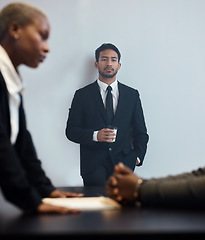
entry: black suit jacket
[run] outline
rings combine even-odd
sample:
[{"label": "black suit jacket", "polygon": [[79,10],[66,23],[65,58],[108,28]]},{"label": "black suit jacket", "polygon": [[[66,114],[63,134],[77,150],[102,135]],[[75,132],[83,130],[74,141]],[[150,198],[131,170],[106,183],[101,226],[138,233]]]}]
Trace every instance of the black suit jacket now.
[{"label": "black suit jacket", "polygon": [[139,157],[141,161],[140,165],[142,165],[144,157],[146,152],[148,140],[148,136],[141,104],[138,91],[121,83],[118,83],[119,93],[119,97],[118,104],[112,125],[118,128],[116,140],[114,143],[97,142],[93,141],[93,132],[101,129],[107,127],[107,122],[104,105],[103,104],[97,81],[76,91],[70,109],[66,129],[66,135],[69,140],[80,144],[81,175],[91,172],[109,156],[115,165],[120,161],[134,170],[137,157]]},{"label": "black suit jacket", "polygon": [[41,167],[41,162],[38,160],[31,136],[29,132],[26,127],[26,123],[24,111],[22,101],[20,106],[19,115],[20,124],[19,129],[19,134],[15,145],[12,145],[10,141],[11,128],[10,123],[9,105],[8,98],[8,93],[5,82],[1,73],[0,74],[0,185],[3,192],[6,198],[14,204],[26,211],[31,211],[36,209],[36,208],[41,202],[42,197],[48,196],[50,192],[54,190],[54,188],[50,180],[46,176],[44,172]]}]

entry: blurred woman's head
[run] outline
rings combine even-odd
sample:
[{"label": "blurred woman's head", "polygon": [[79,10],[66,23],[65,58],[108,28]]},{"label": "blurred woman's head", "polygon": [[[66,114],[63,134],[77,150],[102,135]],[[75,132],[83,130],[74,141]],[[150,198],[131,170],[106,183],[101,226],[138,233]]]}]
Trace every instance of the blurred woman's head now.
[{"label": "blurred woman's head", "polygon": [[34,68],[45,59],[46,55],[49,51],[49,47],[47,41],[49,37],[50,27],[48,19],[46,15],[43,11],[36,7],[28,3],[16,2],[17,3],[12,3],[4,7],[0,12],[0,44],[4,47],[8,54],[16,69],[21,63]]}]

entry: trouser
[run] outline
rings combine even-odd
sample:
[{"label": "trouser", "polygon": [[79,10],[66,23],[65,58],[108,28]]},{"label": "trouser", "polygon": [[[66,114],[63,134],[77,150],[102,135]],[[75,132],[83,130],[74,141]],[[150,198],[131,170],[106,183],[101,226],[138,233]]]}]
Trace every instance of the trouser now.
[{"label": "trouser", "polygon": [[82,176],[83,180],[84,186],[105,186],[106,181],[112,174],[114,170],[114,166],[111,159],[109,158],[107,159],[93,171],[91,173],[85,174]]}]

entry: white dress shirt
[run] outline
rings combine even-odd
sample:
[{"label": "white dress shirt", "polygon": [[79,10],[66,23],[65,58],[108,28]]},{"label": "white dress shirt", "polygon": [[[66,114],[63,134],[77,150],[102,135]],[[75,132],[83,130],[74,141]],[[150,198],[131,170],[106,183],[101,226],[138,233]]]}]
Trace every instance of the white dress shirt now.
[{"label": "white dress shirt", "polygon": [[[111,91],[113,99],[113,108],[114,114],[115,114],[118,102],[119,96],[118,83],[116,79],[110,86],[112,87],[112,91]],[[103,82],[98,79],[97,82],[99,86],[101,95],[103,102],[103,103],[105,107],[105,103],[107,94],[107,90],[108,84],[107,84]]]},{"label": "white dress shirt", "polygon": [[4,78],[9,95],[9,105],[10,113],[11,133],[10,140],[13,145],[16,141],[18,135],[19,129],[19,115],[20,97],[19,93],[21,93],[24,89],[21,78],[15,69],[7,53],[1,45],[0,46],[0,70]]}]

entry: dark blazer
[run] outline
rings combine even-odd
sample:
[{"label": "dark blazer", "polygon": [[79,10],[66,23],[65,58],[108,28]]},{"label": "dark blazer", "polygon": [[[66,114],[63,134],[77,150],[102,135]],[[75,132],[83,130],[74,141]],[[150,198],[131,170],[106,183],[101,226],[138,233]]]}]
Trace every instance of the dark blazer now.
[{"label": "dark blazer", "polygon": [[50,180],[46,176],[44,172],[41,167],[41,162],[38,160],[31,136],[29,132],[26,127],[26,123],[24,111],[23,107],[23,103],[21,102],[19,114],[20,125],[19,128],[19,134],[15,145],[12,145],[10,141],[11,128],[10,123],[9,105],[8,98],[8,93],[5,82],[1,73],[0,74],[0,184],[2,191],[6,198],[8,200],[19,207],[26,211],[30,211],[35,210],[37,206],[41,203],[41,199],[49,195],[54,188]]},{"label": "dark blazer", "polygon": [[69,140],[80,144],[81,175],[88,173],[92,171],[109,156],[115,165],[120,161],[134,170],[137,157],[139,157],[141,161],[140,165],[142,165],[144,157],[146,152],[148,140],[148,136],[138,91],[121,83],[118,83],[119,93],[119,97],[118,104],[112,125],[118,128],[116,140],[114,143],[97,142],[93,141],[93,132],[101,129],[107,127],[107,122],[104,105],[103,104],[97,81],[76,91],[69,112],[66,129],[66,135]]},{"label": "dark blazer", "polygon": [[205,208],[205,166],[204,168],[200,168],[191,172],[184,173],[176,175],[172,175],[162,178],[154,178],[144,181],[141,187],[141,192],[142,206],[161,207],[197,208]]}]

